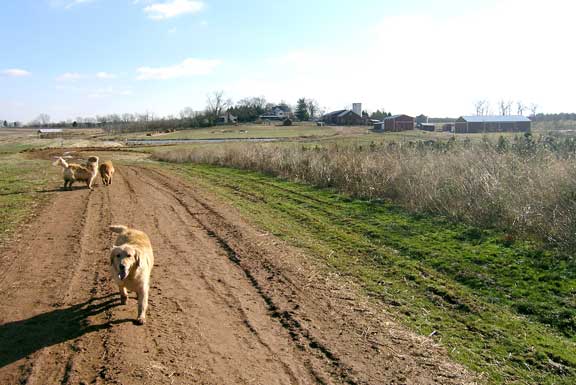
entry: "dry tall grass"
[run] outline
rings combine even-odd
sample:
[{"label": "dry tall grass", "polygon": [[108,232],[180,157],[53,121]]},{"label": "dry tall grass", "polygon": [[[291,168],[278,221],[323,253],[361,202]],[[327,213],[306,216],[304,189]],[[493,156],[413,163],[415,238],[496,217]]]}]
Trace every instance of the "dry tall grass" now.
[{"label": "dry tall grass", "polygon": [[158,153],[155,159],[173,162],[191,162],[225,166],[257,171],[294,181],[307,183],[321,187],[330,187],[359,198],[391,200],[414,212],[437,214],[478,226],[500,228],[515,236],[538,239],[565,249],[575,249],[574,231],[576,227],[576,161],[570,154],[561,156],[549,146],[538,146],[530,140],[526,142],[509,143],[425,144],[331,145],[323,147],[305,147],[300,145],[242,144]]}]

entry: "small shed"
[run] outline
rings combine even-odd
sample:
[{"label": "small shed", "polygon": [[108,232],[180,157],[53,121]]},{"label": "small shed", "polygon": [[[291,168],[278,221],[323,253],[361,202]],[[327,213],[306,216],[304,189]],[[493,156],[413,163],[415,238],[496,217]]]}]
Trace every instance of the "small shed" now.
[{"label": "small shed", "polygon": [[51,128],[42,128],[37,131],[38,136],[42,139],[55,138],[62,137],[64,133],[63,129]]},{"label": "small shed", "polygon": [[433,132],[437,129],[436,128],[435,124],[431,123],[420,123],[418,127],[421,130],[432,132]]},{"label": "small shed", "polygon": [[528,118],[520,115],[498,116],[462,116],[455,121],[454,132],[459,133],[473,133],[496,132],[529,132],[531,128],[531,120]]}]

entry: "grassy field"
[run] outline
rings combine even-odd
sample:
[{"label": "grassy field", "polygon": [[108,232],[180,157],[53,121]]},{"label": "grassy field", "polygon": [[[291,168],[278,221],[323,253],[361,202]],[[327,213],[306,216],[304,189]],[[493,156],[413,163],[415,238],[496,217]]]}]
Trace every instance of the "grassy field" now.
[{"label": "grassy field", "polygon": [[528,243],[508,240],[504,233],[451,223],[438,218],[411,215],[391,204],[353,199],[325,190],[279,180],[258,173],[211,166],[163,164],[224,198],[261,227],[299,247],[303,248],[338,272],[352,277],[361,283],[369,295],[388,304],[396,316],[420,334],[431,335],[444,345],[453,357],[479,373],[492,384],[572,384],[576,375],[576,343],[574,289],[576,285],[576,271],[574,265]]},{"label": "grassy field", "polygon": [[571,255],[576,249],[574,230],[576,223],[576,205],[572,197],[576,186],[576,163],[572,155],[576,149],[576,140],[571,138],[557,139],[553,137],[535,138],[529,135],[491,138],[485,137],[480,140],[465,139],[431,140],[416,139],[415,132],[399,141],[384,133],[380,140],[367,141],[355,139],[323,142],[268,144],[242,143],[174,149],[168,148],[153,155],[156,159],[180,163],[187,162],[224,166],[256,171],[320,187],[332,187],[341,192],[360,198],[390,200],[412,212],[445,216],[455,221],[486,228],[498,228],[509,233],[510,237],[535,240],[563,250]]},{"label": "grassy field", "polygon": [[346,134],[364,135],[368,130],[368,127],[332,127],[328,126],[322,127],[306,123],[307,124],[296,125],[288,127],[284,127],[273,125],[262,125],[250,124],[235,126],[220,126],[208,128],[185,130],[164,134],[158,134],[148,137],[145,132],[133,135],[127,134],[128,138],[153,139],[212,139],[235,138],[310,138],[332,136]]},{"label": "grassy field", "polygon": [[0,242],[2,242],[19,223],[28,217],[33,210],[47,198],[47,193],[60,182],[60,174],[58,169],[49,166],[49,162],[44,161],[27,159],[21,154],[17,153],[19,146],[0,146]]}]

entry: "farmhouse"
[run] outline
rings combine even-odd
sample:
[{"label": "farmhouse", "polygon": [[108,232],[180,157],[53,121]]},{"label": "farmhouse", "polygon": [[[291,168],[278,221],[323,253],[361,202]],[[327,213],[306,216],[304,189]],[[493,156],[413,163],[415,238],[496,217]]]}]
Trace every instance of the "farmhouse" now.
[{"label": "farmhouse", "polygon": [[400,114],[387,117],[381,122],[375,124],[374,129],[379,131],[396,132],[408,130],[413,130],[415,126],[415,119],[409,116]]},{"label": "farmhouse", "polygon": [[270,110],[261,115],[260,114],[260,119],[267,120],[284,120],[291,117],[291,112],[289,107],[285,105],[277,105],[279,106],[275,106]]},{"label": "farmhouse", "polygon": [[42,128],[37,131],[39,138],[44,139],[62,137],[64,133],[62,129],[54,129]]},{"label": "farmhouse", "polygon": [[508,116],[462,116],[455,121],[454,132],[459,133],[471,133],[494,132],[528,132],[531,128],[531,120],[526,117],[518,115],[512,115]]}]

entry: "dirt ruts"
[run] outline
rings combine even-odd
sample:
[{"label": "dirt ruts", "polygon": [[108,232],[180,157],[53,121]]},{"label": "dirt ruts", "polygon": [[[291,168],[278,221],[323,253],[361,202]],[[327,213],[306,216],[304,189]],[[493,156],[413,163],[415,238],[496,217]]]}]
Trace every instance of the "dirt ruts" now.
[{"label": "dirt ruts", "polygon": [[[147,166],[119,166],[111,187],[55,192],[52,200],[0,253],[0,384],[434,384],[473,384],[478,380],[460,366],[450,361],[443,350],[428,339],[414,335],[395,323],[382,306],[364,299],[352,283],[323,269],[304,255],[247,223],[230,207],[204,191],[159,168]],[[150,234],[157,261],[153,271],[148,323],[141,327],[132,324],[136,314],[136,302],[133,295],[126,306],[122,306],[109,278],[108,254],[113,238],[107,227],[114,223],[133,226]]]}]

